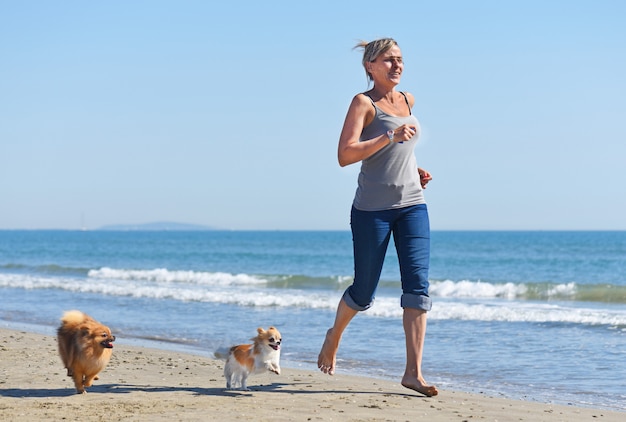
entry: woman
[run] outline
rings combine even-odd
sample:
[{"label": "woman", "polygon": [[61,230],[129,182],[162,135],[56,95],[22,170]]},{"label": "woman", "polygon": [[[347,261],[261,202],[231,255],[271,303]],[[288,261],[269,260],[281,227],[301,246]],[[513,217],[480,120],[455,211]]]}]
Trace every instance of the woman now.
[{"label": "woman", "polygon": [[362,162],[351,213],[355,271],[353,284],[345,291],[339,303],[334,324],[328,331],[318,359],[318,366],[322,372],[333,375],[336,363],[336,355],[343,332],[357,312],[368,309],[373,302],[389,240],[392,233],[398,255],[403,293],[401,299],[406,345],[406,368],[401,382],[403,386],[429,396],[438,395],[437,387],[427,384],[422,375],[421,366],[428,311],[432,305],[428,292],[428,275],[430,251],[430,232],[428,214],[423,192],[432,175],[417,166],[414,150],[420,132],[419,123],[411,111],[415,99],[411,94],[394,90],[400,81],[404,66],[400,49],[395,39],[385,38],[366,43],[362,42],[355,47],[364,49],[362,62],[369,81],[374,82],[371,90],[356,95],[350,104],[339,140],[338,159],[341,166]]}]

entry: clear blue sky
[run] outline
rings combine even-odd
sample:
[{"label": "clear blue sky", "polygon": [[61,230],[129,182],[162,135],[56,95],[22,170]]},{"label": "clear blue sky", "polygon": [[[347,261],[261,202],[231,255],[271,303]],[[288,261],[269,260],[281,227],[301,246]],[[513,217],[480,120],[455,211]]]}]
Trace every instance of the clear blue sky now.
[{"label": "clear blue sky", "polygon": [[416,149],[419,164],[435,176],[426,192],[433,229],[541,229],[626,229],[626,2],[620,0],[558,1],[368,1],[151,1],[64,2],[0,0],[0,229],[74,228],[167,221],[208,225],[226,229],[350,229],[348,220],[359,164],[340,169],[336,157],[337,138],[352,96],[369,88],[354,43],[389,36],[399,41],[406,63],[400,88],[415,94],[414,112],[422,123],[423,136]]}]

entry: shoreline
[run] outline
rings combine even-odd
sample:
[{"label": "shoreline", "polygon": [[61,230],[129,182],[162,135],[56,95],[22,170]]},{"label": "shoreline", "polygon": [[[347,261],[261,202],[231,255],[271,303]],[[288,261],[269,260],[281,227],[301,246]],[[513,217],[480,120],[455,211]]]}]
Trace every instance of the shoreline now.
[{"label": "shoreline", "polygon": [[57,352],[56,336],[18,329],[1,327],[0,331],[3,341],[0,347],[0,409],[4,420],[97,420],[108,419],[142,421],[167,420],[236,420],[247,417],[262,421],[325,420],[384,421],[402,421],[420,418],[434,422],[475,420],[500,421],[623,421],[626,412],[501,398],[479,394],[445,390],[435,397],[427,398],[411,391],[392,381],[338,373],[331,377],[320,372],[284,367],[281,375],[266,373],[250,376],[248,384],[251,391],[227,391],[223,374],[223,361],[189,353],[127,344],[117,341],[109,364],[85,396],[76,394],[71,379],[67,377]]}]

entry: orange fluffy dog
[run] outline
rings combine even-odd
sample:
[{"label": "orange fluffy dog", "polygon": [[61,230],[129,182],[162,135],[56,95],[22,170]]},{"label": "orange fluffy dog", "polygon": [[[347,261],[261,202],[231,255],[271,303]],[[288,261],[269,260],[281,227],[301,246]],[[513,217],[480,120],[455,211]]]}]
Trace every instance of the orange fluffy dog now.
[{"label": "orange fluffy dog", "polygon": [[102,371],[108,363],[112,354],[113,342],[115,338],[108,327],[102,324],[80,311],[75,310],[65,312],[61,319],[62,323],[57,332],[59,354],[67,371],[67,375],[72,377],[78,394],[86,394],[85,387],[90,387],[93,381],[98,379],[98,373]]}]

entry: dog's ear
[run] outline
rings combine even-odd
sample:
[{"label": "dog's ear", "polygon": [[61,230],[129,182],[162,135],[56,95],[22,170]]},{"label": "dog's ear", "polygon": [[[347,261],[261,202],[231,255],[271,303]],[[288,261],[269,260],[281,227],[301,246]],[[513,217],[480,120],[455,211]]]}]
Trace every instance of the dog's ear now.
[{"label": "dog's ear", "polygon": [[264,333],[265,333],[265,331],[262,327],[258,327],[257,330],[258,334],[260,335]]}]

